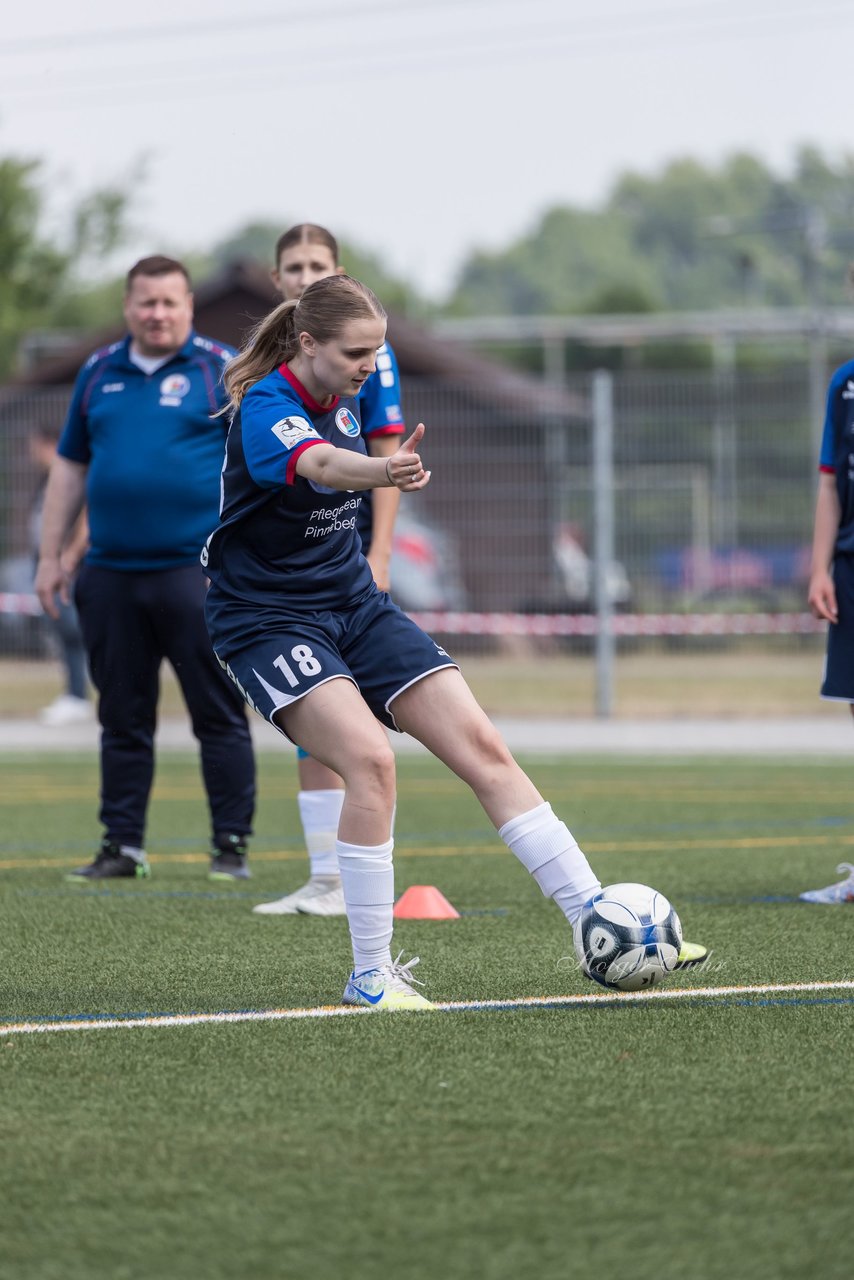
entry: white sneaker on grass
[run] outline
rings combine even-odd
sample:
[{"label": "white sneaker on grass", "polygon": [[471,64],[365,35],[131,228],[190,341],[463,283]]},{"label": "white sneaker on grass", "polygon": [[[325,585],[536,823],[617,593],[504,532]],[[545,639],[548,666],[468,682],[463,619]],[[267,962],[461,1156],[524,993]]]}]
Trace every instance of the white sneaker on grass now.
[{"label": "white sneaker on grass", "polygon": [[63,693],[39,713],[39,720],[41,724],[50,727],[59,727],[92,721],[94,714],[94,709],[92,705],[87,699]]},{"label": "white sneaker on grass", "polygon": [[401,952],[394,963],[363,972],[358,975],[351,973],[342,997],[342,1004],[368,1008],[374,1011],[431,1011],[436,1007],[414,990],[412,983],[423,985],[413,978],[410,970],[419,963],[419,957],[414,957],[404,965],[400,964]]},{"label": "white sneaker on grass", "polygon": [[298,907],[299,913],[317,916],[346,916],[346,908],[340,876],[324,878],[330,882],[324,891],[311,895],[306,895],[300,900]]},{"label": "white sneaker on grass", "polygon": [[799,896],[800,900],[815,904],[839,904],[849,902],[854,903],[854,867],[851,863],[843,862],[838,865],[837,870],[838,874],[847,873],[843,880],[819,890],[802,892]]},{"label": "white sneaker on grass", "polygon": [[[339,875],[312,876],[306,883],[292,893],[270,902],[258,904],[251,909],[258,914],[293,914],[342,915],[346,914]],[[308,906],[317,903],[318,910],[309,910]]]}]

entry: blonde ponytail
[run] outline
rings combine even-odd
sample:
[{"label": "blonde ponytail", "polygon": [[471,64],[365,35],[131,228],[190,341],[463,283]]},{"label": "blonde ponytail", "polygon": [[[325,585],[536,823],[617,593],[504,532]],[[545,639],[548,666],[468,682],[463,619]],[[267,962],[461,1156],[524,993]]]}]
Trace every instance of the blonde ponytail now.
[{"label": "blonde ponytail", "polygon": [[349,321],[373,318],[385,321],[386,313],[381,303],[367,286],[347,275],[333,275],[316,281],[306,289],[299,300],[283,302],[258,324],[249,336],[245,348],[228,364],[224,380],[230,401],[223,412],[236,411],[247,391],[257,382],[298,354],[300,349],[299,334],[306,331],[319,343],[323,344],[337,337]]},{"label": "blonde ponytail", "polygon": [[228,365],[224,379],[229,398],[228,410],[236,411],[249,388],[268,374],[295,355],[299,346],[294,324],[294,313],[298,304],[296,301],[284,301],[252,330],[242,351]]}]

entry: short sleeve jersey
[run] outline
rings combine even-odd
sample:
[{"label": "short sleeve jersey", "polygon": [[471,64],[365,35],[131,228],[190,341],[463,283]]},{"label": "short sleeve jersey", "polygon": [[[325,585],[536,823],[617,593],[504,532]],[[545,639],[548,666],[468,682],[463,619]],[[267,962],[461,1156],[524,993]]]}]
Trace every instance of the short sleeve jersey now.
[{"label": "short sleeve jersey", "polygon": [[[389,343],[384,343],[377,353],[375,370],[366,381],[360,392],[359,400],[363,435],[366,440],[386,436],[400,436],[405,432],[405,425],[401,405],[400,381],[396,357]],[[372,495],[369,491],[364,494],[358,517],[358,529],[365,551],[369,550],[372,534]]]},{"label": "short sleeve jersey", "polygon": [[828,391],[826,413],[820,456],[820,471],[835,474],[840,506],[840,520],[835,549],[838,554],[854,554],[854,361],[849,361],[838,369],[831,378]]},{"label": "short sleeve jersey", "polygon": [[160,570],[195,563],[207,536],[216,524],[227,421],[215,416],[227,400],[221,377],[234,349],[192,332],[184,347],[153,373],[147,374],[130,359],[130,338],[93,353],[78,375],[58,449],[60,456],[87,467],[86,496],[90,535],[87,562],[122,571]]},{"label": "short sleeve jersey", "polygon": [[221,519],[201,558],[216,593],[268,607],[277,599],[288,609],[335,609],[360,600],[374,584],[355,529],[362,493],[333,490],[297,474],[296,461],[305,450],[323,442],[365,455],[357,398],[336,398],[326,407],[317,403],[284,364],[248,390],[229,430],[222,481]]}]

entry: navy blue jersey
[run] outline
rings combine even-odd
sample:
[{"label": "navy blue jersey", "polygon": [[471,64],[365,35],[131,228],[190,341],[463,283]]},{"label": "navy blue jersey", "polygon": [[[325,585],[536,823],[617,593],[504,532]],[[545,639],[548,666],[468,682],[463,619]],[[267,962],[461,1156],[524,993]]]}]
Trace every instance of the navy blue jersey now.
[{"label": "navy blue jersey", "polygon": [[130,337],[93,353],[79,373],[57,452],[64,458],[87,466],[86,496],[90,534],[87,562],[122,571],[151,571],[195,563],[207,536],[216,524],[222,463],[227,425],[217,414],[226,401],[221,375],[234,350],[192,332],[185,346],[150,375],[130,359]]},{"label": "navy blue jersey", "polygon": [[[406,430],[402,411],[398,368],[394,351],[388,343],[384,343],[377,351],[376,368],[361,388],[359,400],[363,436],[367,439],[390,435],[399,437]],[[358,517],[358,529],[365,552],[370,548],[372,533],[372,494],[368,490],[363,498]]]},{"label": "navy blue jersey", "polygon": [[835,548],[836,553],[854,554],[854,359],[840,367],[831,378],[827,398],[827,405],[820,457],[820,467],[822,471],[835,474],[840,507],[840,521]]},{"label": "navy blue jersey", "polygon": [[362,493],[332,490],[297,474],[296,461],[303,451],[324,442],[365,455],[357,398],[335,399],[328,407],[317,404],[284,364],[253,386],[244,397],[228,433],[223,474],[220,524],[209,539],[201,560],[210,579],[213,598],[225,597],[288,610],[342,608],[361,599],[374,584],[363,554],[355,526]]}]

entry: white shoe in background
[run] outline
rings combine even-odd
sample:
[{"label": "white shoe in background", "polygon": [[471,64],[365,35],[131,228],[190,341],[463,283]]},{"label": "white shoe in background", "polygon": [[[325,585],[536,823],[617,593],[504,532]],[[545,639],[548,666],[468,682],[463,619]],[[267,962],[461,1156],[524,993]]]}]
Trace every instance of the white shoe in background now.
[{"label": "white shoe in background", "polygon": [[[314,876],[294,892],[274,901],[258,904],[251,909],[258,914],[295,914],[346,915],[340,876],[336,874],[328,876]],[[318,904],[316,910],[307,910],[306,903]]]},{"label": "white shoe in background", "polygon": [[854,903],[854,865],[844,861],[837,866],[837,874],[847,873],[842,881],[818,890],[802,892],[799,896],[800,900],[810,903],[833,905],[845,903]]},{"label": "white shoe in background", "polygon": [[66,694],[62,694],[39,713],[39,719],[42,724],[49,727],[59,727],[91,721],[93,717],[93,706],[87,699]]},{"label": "white shoe in background", "polygon": [[346,916],[346,908],[340,876],[330,877],[330,886],[326,891],[301,898],[297,907],[300,914],[319,916]]}]

